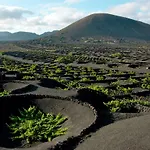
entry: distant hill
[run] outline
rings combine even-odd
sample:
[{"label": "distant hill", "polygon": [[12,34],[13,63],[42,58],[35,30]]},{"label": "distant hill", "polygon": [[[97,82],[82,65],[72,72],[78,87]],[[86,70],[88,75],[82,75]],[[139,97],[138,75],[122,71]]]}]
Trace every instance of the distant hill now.
[{"label": "distant hill", "polygon": [[51,32],[46,32],[40,35],[40,37],[44,37],[54,35],[59,31],[57,30],[55,30]]},{"label": "distant hill", "polygon": [[24,32],[18,32],[14,33],[6,32],[0,32],[0,41],[13,41],[28,40],[32,40],[38,38],[39,35],[35,34],[36,33]]},{"label": "distant hill", "polygon": [[146,40],[150,40],[150,25],[142,22],[127,18],[109,14],[101,13],[99,14],[93,14],[86,17],[72,24],[61,30],[57,33],[57,36],[66,37],[70,37],[74,39],[80,38],[83,37],[107,37],[120,38],[131,39]]},{"label": "distant hill", "polygon": [[5,37],[11,36],[11,33],[9,32],[0,32],[0,38]]},{"label": "distant hill", "polygon": [[40,35],[36,34],[37,33],[25,32],[17,32],[13,33],[7,32],[0,32],[0,41],[23,41],[37,39],[43,37],[49,36],[54,34],[58,31],[53,31],[51,32],[46,32]]}]

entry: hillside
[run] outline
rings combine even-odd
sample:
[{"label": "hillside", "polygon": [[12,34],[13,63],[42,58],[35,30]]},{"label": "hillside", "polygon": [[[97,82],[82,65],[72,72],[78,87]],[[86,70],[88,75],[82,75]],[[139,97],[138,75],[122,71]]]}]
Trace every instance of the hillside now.
[{"label": "hillside", "polygon": [[59,31],[57,35],[60,36],[66,37],[70,37],[75,39],[83,37],[109,37],[118,38],[133,39],[146,40],[150,40],[150,25],[145,23],[134,20],[127,18],[113,15],[109,14],[105,14],[101,13],[102,14],[93,14],[82,19],[72,24],[61,30]]},{"label": "hillside", "polygon": [[40,35],[40,37],[44,37],[53,35],[57,33],[58,31],[59,30],[55,30],[51,32],[46,32]]}]

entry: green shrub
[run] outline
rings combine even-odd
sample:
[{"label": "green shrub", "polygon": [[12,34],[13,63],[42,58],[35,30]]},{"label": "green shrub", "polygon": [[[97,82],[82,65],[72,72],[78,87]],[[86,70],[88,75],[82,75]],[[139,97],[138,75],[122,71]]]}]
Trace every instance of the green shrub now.
[{"label": "green shrub", "polygon": [[90,81],[90,79],[85,77],[81,79],[80,78],[80,82],[86,82]]},{"label": "green shrub", "polygon": [[92,85],[88,86],[88,88],[93,90],[96,91],[104,93],[105,95],[109,95],[109,93],[108,89],[103,87],[99,85]]},{"label": "green shrub", "polygon": [[62,128],[61,124],[65,122],[67,119],[67,117],[63,117],[63,116],[59,114],[57,115],[56,116],[48,113],[46,114],[41,111],[34,106],[30,106],[30,108],[28,109],[23,109],[23,111],[18,111],[20,112],[20,116],[12,116],[10,117],[11,123],[10,125],[7,124],[9,128],[12,132],[13,138],[12,136],[12,140],[16,140],[17,139],[22,140],[26,140],[27,143],[31,143],[39,141],[50,141],[54,138],[58,136],[66,134],[67,128]]},{"label": "green shrub", "polygon": [[23,76],[23,78],[21,79],[26,80],[31,80],[36,78],[33,76]]},{"label": "green shrub", "polygon": [[109,83],[111,84],[110,85],[115,87],[120,86],[120,81],[118,80],[114,82]]},{"label": "green shrub", "polygon": [[68,88],[66,90],[74,88],[79,88],[77,89],[81,88],[82,88],[82,87],[78,81],[70,81],[65,84]]},{"label": "green shrub", "polygon": [[55,71],[56,74],[61,73],[62,73],[62,70],[59,68],[58,67]]},{"label": "green shrub", "polygon": [[118,52],[116,53],[114,53],[110,55],[112,58],[121,58],[122,54]]},{"label": "green shrub", "polygon": [[57,81],[58,82],[62,83],[63,84],[67,82],[66,80],[61,78],[60,76],[58,77],[54,77],[56,76],[52,77],[49,77],[49,79],[52,79]]},{"label": "green shrub", "polygon": [[150,89],[150,77],[145,77],[147,78],[142,79],[142,82],[141,87],[145,89]]},{"label": "green shrub", "polygon": [[132,88],[128,87],[126,88],[122,86],[117,85],[116,88],[116,90],[111,90],[109,91],[111,96],[113,96],[123,94],[131,94],[133,90]]},{"label": "green shrub", "polygon": [[122,112],[124,110],[129,111],[134,108],[136,104],[139,104],[145,106],[150,106],[150,102],[141,100],[134,100],[124,99],[122,100],[113,100],[107,103],[104,103],[104,105],[105,105],[109,108],[111,112]]},{"label": "green shrub", "polygon": [[150,85],[148,84],[143,84],[140,86],[144,89],[149,89],[150,91]]},{"label": "green shrub", "polygon": [[127,82],[135,84],[139,82],[138,80],[134,79],[131,77],[127,80]]},{"label": "green shrub", "polygon": [[117,86],[117,90],[123,92],[125,94],[131,94],[133,90],[132,88],[128,87],[126,88],[121,86]]},{"label": "green shrub", "polygon": [[60,56],[56,59],[53,61],[59,63],[63,63],[68,64],[73,62],[74,61],[74,57],[70,55],[65,55],[67,56]]},{"label": "green shrub", "polygon": [[104,77],[99,75],[96,76],[96,81],[100,81],[104,80]]},{"label": "green shrub", "polygon": [[0,92],[0,97],[9,95],[11,93],[5,90],[2,92]]}]

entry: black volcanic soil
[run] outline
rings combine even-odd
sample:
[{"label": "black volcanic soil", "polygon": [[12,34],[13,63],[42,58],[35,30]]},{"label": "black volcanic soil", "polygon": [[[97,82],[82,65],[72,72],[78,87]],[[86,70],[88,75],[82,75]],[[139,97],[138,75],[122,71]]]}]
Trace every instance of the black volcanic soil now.
[{"label": "black volcanic soil", "polygon": [[95,133],[89,138],[88,138],[81,144],[75,149],[78,150],[149,150],[150,148],[150,114],[148,115],[142,116],[128,119],[126,120],[122,120],[104,127],[99,130]]},{"label": "black volcanic soil", "polygon": [[23,83],[19,83],[9,82],[4,84],[3,85],[3,89],[10,92],[14,90],[26,87],[28,84]]},{"label": "black volcanic soil", "polygon": [[[22,107],[26,108],[33,104],[39,107],[43,112],[56,114],[60,113],[63,115],[68,117],[68,119],[63,125],[64,127],[68,127],[69,128],[67,134],[63,136],[59,137],[55,139],[51,142],[48,142],[37,145],[31,148],[25,148],[24,150],[30,149],[31,150],[46,150],[57,143],[58,142],[63,141],[69,137],[73,136],[77,136],[80,135],[81,131],[86,128],[90,125],[95,121],[95,118],[94,111],[86,105],[82,105],[76,102],[75,102],[68,100],[64,100],[52,98],[32,99],[29,97],[25,98],[16,97],[12,97],[14,98],[4,98],[0,100],[1,112],[0,118],[1,122],[0,139],[0,150],[4,150],[3,146],[4,148],[5,146],[7,150],[11,148],[16,147],[16,145],[8,139],[9,137],[9,133],[6,127],[5,123],[8,122],[8,117],[12,114],[16,114],[19,107],[20,110]],[[21,148],[17,148],[16,150],[21,150]],[[85,116],[86,113],[86,118]]]},{"label": "black volcanic soil", "polygon": [[41,86],[40,81],[16,81],[12,82],[8,82],[3,84],[2,82],[2,88],[7,91],[11,92],[11,94],[34,94],[47,95],[63,97],[71,97],[75,95],[76,95],[77,91],[78,90],[65,90],[53,88],[45,87]]},{"label": "black volcanic soil", "polygon": [[37,86],[30,84],[24,83],[18,82],[20,83],[14,82],[9,82],[4,84],[3,85],[3,89],[7,91],[11,92],[11,94],[20,94],[25,93],[32,92],[36,90],[37,90]]}]

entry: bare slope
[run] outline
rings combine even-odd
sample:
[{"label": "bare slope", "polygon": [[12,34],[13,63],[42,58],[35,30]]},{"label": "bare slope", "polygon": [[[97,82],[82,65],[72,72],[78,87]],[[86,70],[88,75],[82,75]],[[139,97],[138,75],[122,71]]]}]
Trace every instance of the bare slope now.
[{"label": "bare slope", "polygon": [[58,33],[59,36],[70,37],[74,38],[87,37],[105,37],[124,38],[128,38],[144,40],[150,40],[150,25],[141,22],[126,18],[109,14],[105,14],[99,13],[101,14],[93,14],[82,19],[76,22],[61,30]]}]

